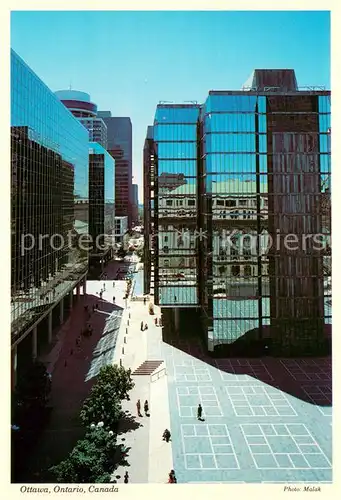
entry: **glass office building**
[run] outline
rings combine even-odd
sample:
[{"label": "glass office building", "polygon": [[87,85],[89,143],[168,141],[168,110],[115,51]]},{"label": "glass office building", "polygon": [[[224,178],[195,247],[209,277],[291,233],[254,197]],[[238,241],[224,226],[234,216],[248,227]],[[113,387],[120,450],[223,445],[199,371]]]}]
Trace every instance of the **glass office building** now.
[{"label": "glass office building", "polygon": [[[89,233],[95,246],[91,253],[92,259],[100,258],[112,251],[112,245],[114,241],[115,221],[115,161],[109,153],[98,143],[89,143]],[[104,251],[105,243],[109,243],[107,247]]]},{"label": "glass office building", "polygon": [[86,274],[88,262],[86,256],[74,246],[74,198],[88,199],[88,133],[48,88],[14,51],[11,51],[11,251],[12,255],[11,278],[11,305],[12,343],[18,344],[40,317],[64,296]]},{"label": "glass office building", "polygon": [[197,250],[195,236],[197,221],[196,202],[197,194],[197,162],[198,158],[197,139],[197,130],[200,107],[196,105],[158,105],[154,122],[154,139],[156,147],[157,165],[158,220],[157,237],[158,266],[155,271],[155,293],[161,306],[181,306],[192,307],[198,305],[197,271]]},{"label": "glass office building", "polygon": [[[159,130],[154,136],[157,153],[157,186],[154,198],[156,209],[155,220],[159,227],[159,253],[154,258],[157,296],[161,305],[170,306],[175,295],[171,275],[180,280],[178,284],[180,290],[190,282],[198,293],[171,305],[175,308],[185,307],[186,300],[200,306],[203,327],[209,350],[224,348],[229,352],[239,354],[253,343],[272,345],[272,352],[284,355],[317,353],[325,343],[325,326],[331,323],[330,190],[330,91],[298,89],[293,70],[255,70],[249,89],[241,91],[211,91],[190,129],[184,115],[175,117],[176,125],[168,137]],[[177,231],[185,226],[193,228],[195,243],[188,250],[188,260],[181,254],[186,271],[179,265],[180,249],[174,242],[183,236]],[[173,220],[187,222],[176,225],[176,240],[163,231],[175,228],[164,221],[165,215]],[[182,165],[179,158],[163,165],[165,151],[188,158]],[[167,122],[169,116],[158,105],[155,122]],[[198,150],[186,150],[189,137]],[[173,117],[175,105],[168,105],[169,112]],[[191,175],[182,170],[185,164]]]}]

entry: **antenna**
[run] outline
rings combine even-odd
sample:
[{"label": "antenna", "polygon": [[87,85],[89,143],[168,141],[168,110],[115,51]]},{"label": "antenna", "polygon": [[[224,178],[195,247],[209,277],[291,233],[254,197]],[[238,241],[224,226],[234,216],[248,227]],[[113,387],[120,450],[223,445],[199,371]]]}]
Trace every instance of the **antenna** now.
[{"label": "antenna", "polygon": [[72,90],[72,83],[70,80],[69,90]]}]

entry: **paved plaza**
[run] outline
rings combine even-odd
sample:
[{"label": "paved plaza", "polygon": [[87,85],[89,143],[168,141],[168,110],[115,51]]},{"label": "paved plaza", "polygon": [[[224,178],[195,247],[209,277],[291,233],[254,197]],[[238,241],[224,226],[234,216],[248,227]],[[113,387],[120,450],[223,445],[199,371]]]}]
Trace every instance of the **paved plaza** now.
[{"label": "paved plaza", "polygon": [[[154,318],[162,313],[155,305],[155,317],[148,314],[148,301],[124,299],[126,285],[124,280],[115,280],[120,263],[111,261],[105,269],[105,280],[87,281],[87,295],[74,308],[69,319],[63,326],[60,341],[45,361],[50,365],[53,376],[53,393],[54,415],[32,460],[32,473],[43,465],[47,466],[65,457],[82,433],[78,420],[80,406],[101,366],[111,363],[120,363],[134,371],[147,360],[164,360],[162,377],[139,375],[133,376],[136,385],[132,392],[130,401],[123,401],[122,406],[126,416],[120,426],[118,440],[128,446],[127,466],[119,466],[112,478],[120,484],[127,469],[131,483],[166,483],[170,469],[175,468],[178,483],[265,483],[332,482],[332,412],[331,359],[213,359],[205,354],[199,341],[176,338],[172,345],[162,341],[162,328],[154,326]],[[93,328],[93,336],[83,341],[79,351],[69,354],[80,331],[89,321]],[[136,417],[136,399],[149,400],[150,417]],[[132,289],[132,296],[141,295],[143,273],[134,274],[138,281]],[[86,318],[83,305],[99,304],[99,311]],[[172,439],[169,444],[161,439],[165,427],[171,430]],[[200,402],[203,408],[203,421],[197,420],[197,407]],[[148,330],[140,332],[141,321],[148,324]],[[98,297],[105,281],[105,289],[102,299]]]},{"label": "paved plaza", "polygon": [[[163,345],[167,364],[172,433],[173,461],[179,483],[220,482],[240,483],[279,482],[328,482],[332,481],[331,361],[315,359],[303,360],[254,359],[202,360],[172,346]],[[203,421],[197,421],[197,407],[200,402],[203,408]]]}]

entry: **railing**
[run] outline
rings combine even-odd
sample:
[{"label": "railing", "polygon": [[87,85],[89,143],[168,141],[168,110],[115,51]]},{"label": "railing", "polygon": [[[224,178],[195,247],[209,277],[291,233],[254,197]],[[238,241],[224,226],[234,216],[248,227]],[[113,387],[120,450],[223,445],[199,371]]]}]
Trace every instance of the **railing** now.
[{"label": "railing", "polygon": [[167,368],[163,367],[162,368],[152,374],[150,378],[151,382],[155,382],[156,381],[163,376],[166,375],[166,369]]}]

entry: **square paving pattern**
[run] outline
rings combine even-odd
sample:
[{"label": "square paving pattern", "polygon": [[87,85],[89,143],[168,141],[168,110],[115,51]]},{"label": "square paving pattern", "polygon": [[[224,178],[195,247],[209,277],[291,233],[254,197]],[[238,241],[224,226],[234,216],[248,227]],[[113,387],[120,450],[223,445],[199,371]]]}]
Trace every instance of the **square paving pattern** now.
[{"label": "square paving pattern", "polygon": [[[173,462],[179,483],[331,483],[332,477],[332,398],[330,359],[293,360],[285,359],[225,359],[204,361],[188,353],[164,344],[164,355],[167,365],[172,441]],[[199,402],[203,407],[202,421],[197,420],[197,410]]]}]

